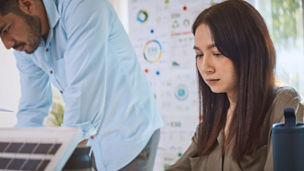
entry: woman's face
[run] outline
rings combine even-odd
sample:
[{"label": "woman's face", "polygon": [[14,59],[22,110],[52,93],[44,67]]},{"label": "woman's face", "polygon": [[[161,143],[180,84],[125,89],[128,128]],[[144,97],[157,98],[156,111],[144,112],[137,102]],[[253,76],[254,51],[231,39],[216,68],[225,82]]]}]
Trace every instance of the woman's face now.
[{"label": "woman's face", "polygon": [[221,54],[215,45],[212,35],[209,28],[206,24],[200,24],[196,30],[195,35],[195,43],[194,47],[196,54],[196,61],[198,70],[205,83],[207,84],[214,93],[227,93],[227,95],[231,95],[236,93],[237,82],[237,78],[236,73],[233,62],[228,58]]}]

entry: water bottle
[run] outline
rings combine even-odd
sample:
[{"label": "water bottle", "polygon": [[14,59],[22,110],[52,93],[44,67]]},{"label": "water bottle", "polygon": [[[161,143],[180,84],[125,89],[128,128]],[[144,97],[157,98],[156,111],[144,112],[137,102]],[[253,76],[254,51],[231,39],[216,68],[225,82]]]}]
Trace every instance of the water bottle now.
[{"label": "water bottle", "polygon": [[285,108],[284,111],[285,123],[278,123],[273,125],[272,130],[273,155],[274,171],[304,171],[304,157],[303,159],[304,153],[304,123],[296,123],[296,116],[293,108]]}]

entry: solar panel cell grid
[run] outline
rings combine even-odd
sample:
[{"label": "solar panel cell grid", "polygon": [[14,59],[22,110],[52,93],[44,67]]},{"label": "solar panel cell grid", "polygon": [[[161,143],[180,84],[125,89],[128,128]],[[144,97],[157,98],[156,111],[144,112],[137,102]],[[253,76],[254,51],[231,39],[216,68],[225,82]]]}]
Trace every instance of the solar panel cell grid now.
[{"label": "solar panel cell grid", "polygon": [[49,154],[50,154],[54,155],[58,150],[60,148],[61,144],[57,143],[58,144],[54,144],[53,148],[50,150]]},{"label": "solar panel cell grid", "polygon": [[23,144],[24,143],[11,143],[9,147],[7,148],[5,152],[10,153],[17,153]]},{"label": "solar panel cell grid", "polygon": [[0,152],[4,152],[4,151],[7,147],[9,144],[8,142],[0,142]]},{"label": "solar panel cell grid", "polygon": [[34,152],[34,150],[37,145],[36,143],[25,143],[23,147],[19,152],[20,153],[26,153],[24,154],[28,153],[32,153],[33,150]]},{"label": "solar panel cell grid", "polygon": [[79,139],[81,139],[81,130],[78,128],[43,128],[30,127],[28,128],[0,128],[0,171],[5,170],[9,171],[24,170],[28,171],[31,170],[35,171],[38,170],[61,170],[78,143]]},{"label": "solar panel cell grid", "polygon": [[35,170],[37,168],[41,161],[39,160],[28,160],[25,164],[22,169],[25,170]]},{"label": "solar panel cell grid", "polygon": [[9,153],[13,153],[32,154],[49,154],[53,155],[57,152],[61,145],[62,144],[56,143],[57,144],[45,143],[15,143],[17,142],[12,143],[4,142],[0,142],[0,153],[4,153],[2,152]]},{"label": "solar panel cell grid", "polygon": [[25,159],[16,159],[4,158],[0,158],[0,169],[3,170],[34,170],[41,171],[45,170],[45,169],[50,162],[50,160],[43,160]]},{"label": "solar panel cell grid", "polygon": [[35,151],[33,152],[36,154],[48,154],[48,152],[52,146],[52,144],[39,144]]},{"label": "solar panel cell grid", "polygon": [[38,169],[36,169],[40,171],[41,169],[41,171],[45,170],[45,169],[49,163],[51,161],[49,160],[46,160],[42,161]]},{"label": "solar panel cell grid", "polygon": [[0,169],[5,169],[7,165],[10,161],[12,159],[6,158],[0,158]]},{"label": "solar panel cell grid", "polygon": [[[59,149],[61,145],[60,143],[34,143],[12,142],[0,142],[0,154],[6,153],[9,154],[31,154],[31,156],[40,155],[55,155],[56,153]],[[50,160],[42,160],[27,158],[29,159],[23,158],[19,158],[15,157],[11,158],[4,157],[0,157],[0,170],[36,170],[40,171],[41,170],[45,170],[48,165],[50,162]]]},{"label": "solar panel cell grid", "polygon": [[19,170],[21,167],[22,169],[22,167],[26,160],[24,159],[14,159],[7,168],[9,170]]}]

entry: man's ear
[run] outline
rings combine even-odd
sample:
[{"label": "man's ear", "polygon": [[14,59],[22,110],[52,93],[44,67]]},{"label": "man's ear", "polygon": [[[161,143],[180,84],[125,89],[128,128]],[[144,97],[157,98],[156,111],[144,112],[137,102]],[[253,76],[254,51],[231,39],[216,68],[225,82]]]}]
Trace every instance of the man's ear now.
[{"label": "man's ear", "polygon": [[34,5],[36,5],[34,1],[35,0],[18,0],[18,3],[20,10],[29,15],[32,15],[35,10],[36,6]]}]

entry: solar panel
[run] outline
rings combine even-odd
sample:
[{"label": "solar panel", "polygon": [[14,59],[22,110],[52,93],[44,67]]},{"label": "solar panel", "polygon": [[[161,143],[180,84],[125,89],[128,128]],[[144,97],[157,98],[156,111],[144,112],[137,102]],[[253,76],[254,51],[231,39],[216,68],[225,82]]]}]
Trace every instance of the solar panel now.
[{"label": "solar panel", "polygon": [[62,170],[64,165],[71,155],[80,140],[81,136],[81,131],[76,128],[46,128],[36,127],[34,128],[0,128],[0,170]]}]

